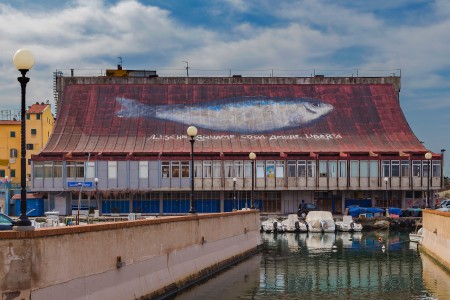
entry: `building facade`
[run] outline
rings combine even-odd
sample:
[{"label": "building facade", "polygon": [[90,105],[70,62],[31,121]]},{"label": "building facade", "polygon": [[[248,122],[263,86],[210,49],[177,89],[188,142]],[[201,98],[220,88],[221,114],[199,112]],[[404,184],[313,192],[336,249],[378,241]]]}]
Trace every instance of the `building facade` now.
[{"label": "building facade", "polygon": [[[32,189],[47,194],[47,207],[68,215],[80,201],[83,207],[98,208],[103,214],[136,212],[151,214],[186,213],[189,209],[192,170],[194,174],[194,196],[197,212],[217,212],[254,206],[264,213],[294,213],[301,201],[317,203],[322,209],[338,213],[350,205],[393,207],[421,206],[434,203],[434,192],[443,186],[443,152],[424,157],[428,152],[411,130],[402,112],[399,99],[400,77],[326,77],[318,76],[305,78],[183,77],[164,78],[156,77],[61,77],[57,79],[58,114],[54,132],[43,151],[32,157]],[[185,130],[191,125],[198,127],[198,134],[194,139],[194,162],[192,166],[191,144]],[[256,153],[256,160],[249,159],[249,153]],[[252,188],[252,175],[255,183]]]}]

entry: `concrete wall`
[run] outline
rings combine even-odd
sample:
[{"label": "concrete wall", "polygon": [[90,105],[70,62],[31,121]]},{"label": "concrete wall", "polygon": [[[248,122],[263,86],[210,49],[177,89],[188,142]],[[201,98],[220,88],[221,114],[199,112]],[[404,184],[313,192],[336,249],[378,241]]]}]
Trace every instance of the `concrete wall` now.
[{"label": "concrete wall", "polygon": [[1,299],[85,299],[136,299],[143,296],[155,296],[176,290],[191,282],[255,252],[260,244],[259,215],[258,211],[239,211],[234,213],[225,213],[202,215],[192,215],[123,222],[41,229],[29,232],[11,231],[0,232],[0,279]]},{"label": "concrete wall", "polygon": [[440,265],[450,273],[450,212],[444,212],[432,210],[423,210],[423,238],[420,249],[425,253],[431,257]]}]

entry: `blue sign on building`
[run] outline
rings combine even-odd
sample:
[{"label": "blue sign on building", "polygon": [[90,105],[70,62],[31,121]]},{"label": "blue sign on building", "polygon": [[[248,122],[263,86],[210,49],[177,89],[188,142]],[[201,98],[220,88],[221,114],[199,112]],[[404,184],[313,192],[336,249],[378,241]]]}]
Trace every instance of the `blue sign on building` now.
[{"label": "blue sign on building", "polygon": [[91,181],[76,182],[72,182],[70,181],[66,183],[69,188],[78,188],[82,186],[83,187],[92,188],[93,186],[93,182]]}]

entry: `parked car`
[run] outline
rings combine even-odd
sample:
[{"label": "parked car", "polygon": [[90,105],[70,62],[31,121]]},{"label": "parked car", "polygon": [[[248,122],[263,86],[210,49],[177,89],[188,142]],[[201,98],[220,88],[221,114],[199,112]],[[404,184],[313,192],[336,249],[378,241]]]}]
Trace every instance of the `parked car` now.
[{"label": "parked car", "polygon": [[15,225],[15,221],[8,216],[3,213],[0,212],[0,230],[12,230],[13,226]]},{"label": "parked car", "polygon": [[305,218],[308,213],[308,212],[313,211],[317,211],[318,209],[318,208],[315,204],[309,203],[300,203],[298,208],[297,215],[300,217]]},{"label": "parked car", "polygon": [[450,199],[441,199],[439,207],[444,208],[442,207],[446,207],[449,203],[450,205]]}]

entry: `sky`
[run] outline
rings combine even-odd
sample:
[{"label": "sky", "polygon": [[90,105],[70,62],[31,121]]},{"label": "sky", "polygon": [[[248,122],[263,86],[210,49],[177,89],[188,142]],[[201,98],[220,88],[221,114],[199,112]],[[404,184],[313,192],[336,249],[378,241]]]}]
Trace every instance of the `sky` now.
[{"label": "sky", "polygon": [[[445,148],[450,156],[450,1],[446,0],[339,0],[189,0],[82,0],[72,1],[50,0],[0,0],[0,110],[20,110],[20,88],[17,78],[20,74],[13,65],[12,58],[18,49],[25,48],[33,52],[35,64],[27,75],[30,79],[27,88],[27,105],[37,102],[50,102],[53,107],[53,75],[57,70],[68,76],[73,68],[75,76],[98,76],[107,69],[115,69],[120,62],[124,69],[156,70],[160,76],[185,76],[187,64],[190,76],[227,76],[237,74],[245,76],[310,76],[316,74],[328,76],[401,76],[400,104],[410,126],[418,138],[432,152],[439,153]],[[444,176],[450,176],[450,159],[445,159]]]}]

